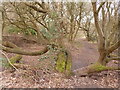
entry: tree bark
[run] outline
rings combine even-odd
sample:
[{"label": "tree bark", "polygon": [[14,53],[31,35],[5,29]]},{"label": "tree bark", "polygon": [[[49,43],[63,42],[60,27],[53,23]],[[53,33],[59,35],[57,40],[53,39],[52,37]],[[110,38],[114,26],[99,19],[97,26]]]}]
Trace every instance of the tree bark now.
[{"label": "tree bark", "polygon": [[57,56],[57,59],[55,69],[59,72],[63,73],[67,76],[70,76],[72,73],[71,66],[72,68],[72,60],[71,56],[69,52],[64,50],[64,51],[59,52]]},{"label": "tree bark", "polygon": [[25,50],[22,49],[18,47],[14,44],[9,42],[4,42],[3,45],[5,46],[1,46],[1,48],[2,50],[7,52],[10,53],[14,53],[22,55],[27,55],[34,56],[41,55],[47,52],[49,49],[46,47],[43,49],[39,51],[35,51],[33,52]]},{"label": "tree bark", "polygon": [[73,71],[74,74],[80,76],[86,76],[92,73],[104,71],[111,70],[120,70],[120,67],[110,67],[102,65],[101,64],[97,62],[98,63],[95,63],[91,65],[78,69]]},{"label": "tree bark", "polygon": [[97,30],[99,38],[97,39],[99,39],[98,43],[98,47],[99,55],[100,55],[98,61],[99,63],[104,64],[104,61],[106,56],[105,43],[105,37],[104,37],[102,29],[100,27],[98,21],[99,23],[98,17],[98,13],[100,12],[98,12],[100,9],[100,7],[102,7],[102,6],[104,3],[101,4],[99,8],[98,7],[98,11],[96,8],[96,3],[94,2],[92,3],[94,15],[95,26]]},{"label": "tree bark", "polygon": [[[106,47],[107,41],[106,43],[105,33],[103,32],[104,30],[104,26],[102,26],[102,30],[100,27],[99,23],[98,14],[100,10],[102,7],[103,4],[104,6],[105,2],[101,3],[97,11],[96,2],[94,2],[92,3],[94,16],[95,26],[96,27],[99,38],[98,48],[99,54],[100,55],[98,61],[100,64],[105,65],[106,65],[107,61],[108,60],[106,60],[108,55],[118,48],[120,45],[120,41],[116,42],[113,46],[109,47]],[[105,23],[104,18],[103,16],[103,24]],[[104,16],[104,11],[102,11],[102,12]]]}]

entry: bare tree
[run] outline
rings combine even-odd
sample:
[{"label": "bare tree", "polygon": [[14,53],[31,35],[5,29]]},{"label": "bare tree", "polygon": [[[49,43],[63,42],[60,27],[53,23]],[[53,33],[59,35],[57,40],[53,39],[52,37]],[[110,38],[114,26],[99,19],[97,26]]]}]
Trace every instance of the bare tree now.
[{"label": "bare tree", "polygon": [[[109,18],[108,20],[110,20],[110,15],[110,13],[108,17],[104,17],[104,12],[106,11],[102,10],[103,18],[103,20],[102,29],[99,24],[99,19],[98,15],[100,11],[100,10],[105,3],[104,1],[103,4],[102,2],[97,10],[96,3],[92,3],[93,7],[94,18],[95,20],[95,24],[99,38],[98,42],[99,40],[98,46],[98,50],[100,54],[98,62],[102,64],[102,65],[106,65],[107,61],[108,55],[118,48],[120,45],[120,40],[116,41],[113,45],[110,45],[106,47],[106,42],[107,44],[108,39],[107,39],[105,34],[106,34],[104,29],[104,25],[103,25],[105,22],[104,18],[107,18],[105,19]],[[116,33],[114,33],[119,31],[117,29],[117,27],[115,31],[115,32],[113,30],[112,33],[112,34],[116,35]],[[108,25],[107,27],[109,27]],[[111,42],[110,40],[109,42]]]},{"label": "bare tree", "polygon": [[[47,46],[50,45],[54,49],[55,45],[59,51],[57,55],[58,56],[57,61],[60,63],[57,63],[57,66],[55,66],[58,71],[62,69],[61,68],[63,69],[62,72],[67,72],[65,73],[70,74],[71,72],[71,57],[70,53],[66,50],[63,42],[64,36],[64,27],[60,28],[61,26],[62,18],[61,20],[61,15],[57,15],[62,12],[58,9],[54,9],[53,5],[51,3],[37,2],[28,3],[26,2],[10,2],[8,3],[4,3],[4,16],[8,24],[13,25],[16,27],[21,29],[22,30],[32,29],[37,32],[37,37],[39,42],[45,44],[45,48],[44,49],[39,51],[39,50],[34,52],[32,51],[30,52],[26,50],[24,50],[20,48],[14,44],[10,42],[3,42],[2,46],[1,47],[2,50],[7,52],[9,53],[13,53],[23,55],[28,55],[32,56],[41,55],[45,53],[51,49]],[[65,56],[62,62],[59,62],[61,55],[64,56]],[[68,62],[63,65],[63,64],[58,64],[64,62]],[[62,65],[64,66],[60,67],[58,66]],[[55,4],[57,4],[56,2]],[[59,8],[59,6],[57,7]],[[11,13],[11,17],[10,15]],[[67,54],[67,58],[66,56]],[[69,59],[68,57],[69,55]],[[9,8],[10,7],[12,8]]]},{"label": "bare tree", "polygon": [[[79,75],[81,75],[85,74],[85,75],[90,73],[103,71],[106,70],[110,70],[119,69],[119,67],[108,67],[107,64],[109,62],[112,60],[120,60],[120,57],[115,55],[112,55],[112,51],[113,52],[119,48],[120,46],[120,40],[118,39],[119,37],[119,31],[118,26],[119,28],[119,23],[120,22],[116,21],[116,14],[115,14],[111,14],[110,9],[111,11],[111,6],[109,6],[113,3],[103,2],[100,3],[98,5],[97,2],[92,2],[93,11],[94,17],[94,21],[98,36],[98,46],[99,58],[97,62],[93,64],[83,68],[76,70],[75,69],[75,73],[79,73]],[[100,14],[102,14],[102,17],[100,17]],[[116,9],[115,10],[114,8],[115,12],[116,13]],[[98,8],[96,7],[99,6]]]}]

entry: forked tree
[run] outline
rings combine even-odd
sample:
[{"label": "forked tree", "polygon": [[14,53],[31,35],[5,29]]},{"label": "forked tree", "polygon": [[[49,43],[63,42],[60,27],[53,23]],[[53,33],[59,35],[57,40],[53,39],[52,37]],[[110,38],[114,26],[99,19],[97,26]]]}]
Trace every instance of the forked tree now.
[{"label": "forked tree", "polygon": [[[98,37],[98,46],[99,58],[96,63],[93,64],[88,66],[74,71],[74,72],[78,74],[79,72],[79,75],[84,75],[85,73],[85,75],[89,73],[98,72],[106,70],[112,70],[119,69],[119,67],[108,67],[107,65],[110,61],[115,60],[119,61],[120,59],[119,55],[118,54],[119,53],[120,41],[119,36],[120,32],[119,29],[120,31],[119,25],[120,27],[120,12],[117,11],[120,9],[120,6],[115,7],[116,6],[110,2],[99,2],[99,5],[98,2],[92,2],[93,11],[94,17],[94,22],[96,29]],[[111,10],[111,5],[112,7],[113,5],[114,7],[114,11],[113,8],[113,7],[112,8]],[[117,54],[116,56],[114,53],[117,52]],[[102,17],[99,16],[102,15]]]}]

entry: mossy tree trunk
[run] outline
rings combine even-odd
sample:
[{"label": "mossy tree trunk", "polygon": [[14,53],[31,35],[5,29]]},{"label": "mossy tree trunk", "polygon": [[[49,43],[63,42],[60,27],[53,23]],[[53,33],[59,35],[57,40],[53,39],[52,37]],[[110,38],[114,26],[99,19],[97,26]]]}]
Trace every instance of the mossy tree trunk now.
[{"label": "mossy tree trunk", "polygon": [[68,51],[62,50],[64,51],[60,51],[58,54],[58,57],[56,63],[55,69],[59,72],[63,73],[67,76],[70,76],[72,72],[71,70],[72,64],[72,59],[70,53]]},{"label": "mossy tree trunk", "polygon": [[[58,54],[57,55],[56,66],[54,68],[59,72],[63,73],[67,76],[68,76],[72,73],[71,72],[72,61],[70,53],[66,50],[64,49],[66,48],[62,48],[66,45],[62,44],[64,43],[59,41],[60,44],[57,46],[61,48],[57,48],[60,49]],[[20,60],[22,57],[21,55],[26,55],[34,56],[41,55],[45,53],[49,50],[46,46],[43,50],[39,51],[32,52],[26,51],[20,48],[14,44],[10,42],[3,42],[2,50],[6,51],[6,52],[10,53],[21,54],[19,55],[17,55],[11,58],[10,57],[10,62],[13,64]]]},{"label": "mossy tree trunk", "polygon": [[[110,54],[114,51],[120,47],[120,40],[117,41],[112,45],[107,46],[109,45],[106,43],[113,42],[111,41],[108,42],[108,41],[106,37],[105,24],[104,26],[105,20],[104,21],[105,17],[102,17],[102,27],[100,26],[99,19],[99,13],[101,9],[105,4],[107,2],[101,2],[98,8],[97,7],[97,2],[92,2],[93,12],[94,17],[94,21],[98,36],[98,44],[99,58],[97,62],[93,64],[88,66],[74,71],[75,73],[81,75],[85,75],[91,73],[98,72],[106,70],[111,70],[120,69],[119,67],[108,67],[107,64],[110,60],[114,60],[112,59],[117,60],[120,60],[120,57],[116,58],[113,58],[111,59],[111,58]],[[102,10],[102,15],[104,16],[105,11]],[[118,25],[120,25],[120,21],[119,20]],[[114,33],[113,31],[112,33]],[[120,16],[120,13],[119,14]]]},{"label": "mossy tree trunk", "polygon": [[111,67],[105,66],[101,64],[98,62],[97,62],[93,64],[79,69],[73,71],[74,74],[80,76],[85,76],[92,73],[104,71],[111,70],[116,70],[120,69],[119,67]]},{"label": "mossy tree trunk", "polygon": [[[107,60],[108,56],[115,50],[119,48],[120,44],[120,40],[118,40],[115,44],[110,46],[106,46],[108,42],[107,41],[105,30],[102,30],[106,27],[101,26],[103,27],[100,27],[99,23],[99,19],[98,15],[99,17],[99,12],[102,7],[105,3],[106,2],[102,2],[97,10],[96,2],[92,2],[94,17],[94,21],[98,36],[98,46],[99,56],[100,54],[98,61],[101,65],[106,65],[108,63]],[[103,23],[105,23],[104,20],[104,16],[103,18]],[[102,11],[103,13],[102,14],[104,15],[104,11]],[[111,40],[110,42],[112,42]]]},{"label": "mossy tree trunk", "polygon": [[[97,10],[97,6],[96,2],[92,2],[93,10],[94,17],[94,21],[98,36],[98,44],[99,58],[97,62],[98,63],[95,63],[86,67],[75,71],[75,73],[79,73],[80,75],[85,74],[87,74],[101,71],[108,70],[120,69],[119,67],[109,67],[105,65],[110,61],[106,59],[110,59],[111,58],[110,55],[112,52],[120,47],[120,40],[119,40],[114,44],[109,46],[105,46],[107,45],[107,38],[104,36],[106,35],[104,31],[103,32],[103,27],[101,28],[99,24],[101,23],[99,23],[99,19],[98,15],[99,17],[99,12],[102,7],[105,3],[106,2],[102,2],[98,8]],[[117,23],[120,24],[120,22]],[[115,58],[118,59],[120,58]],[[111,40],[110,42],[112,42]]]}]

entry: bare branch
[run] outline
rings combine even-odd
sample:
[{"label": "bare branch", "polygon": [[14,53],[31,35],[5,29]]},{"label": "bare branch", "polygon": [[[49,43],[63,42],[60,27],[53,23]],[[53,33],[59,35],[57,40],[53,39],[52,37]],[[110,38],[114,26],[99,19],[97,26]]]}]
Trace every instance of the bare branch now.
[{"label": "bare branch", "polygon": [[36,11],[37,11],[41,13],[47,13],[47,11],[45,10],[40,9],[34,6],[27,3],[24,4],[28,6]]},{"label": "bare branch", "polygon": [[35,17],[31,11],[29,11],[29,12],[34,19],[40,24],[48,30],[49,30],[47,26],[41,22],[38,18]]},{"label": "bare branch", "polygon": [[93,9],[94,15],[95,25],[99,36],[102,42],[103,42],[104,38],[104,36],[103,31],[102,31],[98,22],[99,22],[98,17],[98,13],[96,9],[96,3],[94,2],[92,2]]},{"label": "bare branch", "polygon": [[113,57],[111,58],[107,58],[107,60],[108,62],[112,60],[120,61],[120,57]]},{"label": "bare branch", "polygon": [[[38,4],[43,10],[44,8],[44,7],[41,3],[37,2],[34,3]],[[42,3],[43,3],[43,2],[42,1]]]},{"label": "bare branch", "polygon": [[108,48],[107,52],[108,50],[108,53],[110,53],[114,51],[115,50],[120,47],[120,41],[117,42],[109,48]]},{"label": "bare branch", "polygon": [[97,11],[98,14],[100,10],[105,3],[106,2],[102,2],[99,7]]}]

